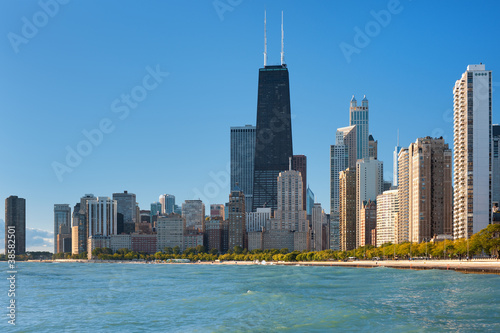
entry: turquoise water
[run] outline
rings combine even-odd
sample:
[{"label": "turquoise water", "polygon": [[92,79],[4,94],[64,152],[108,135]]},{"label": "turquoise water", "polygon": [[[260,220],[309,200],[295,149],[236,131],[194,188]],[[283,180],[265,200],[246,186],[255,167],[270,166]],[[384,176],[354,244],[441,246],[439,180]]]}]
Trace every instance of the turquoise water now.
[{"label": "turquoise water", "polygon": [[[399,332],[475,332],[500,331],[500,277],[496,275],[471,275],[448,271],[429,270],[421,271],[374,268],[370,269],[334,267],[180,265],[46,263],[19,263],[16,285],[17,323],[13,331],[5,314],[0,325],[0,331],[39,332],[116,332],[162,331],[167,332],[320,332],[343,331]],[[8,281],[4,279],[4,289],[8,291]],[[8,298],[4,292],[4,304],[8,305]]]}]

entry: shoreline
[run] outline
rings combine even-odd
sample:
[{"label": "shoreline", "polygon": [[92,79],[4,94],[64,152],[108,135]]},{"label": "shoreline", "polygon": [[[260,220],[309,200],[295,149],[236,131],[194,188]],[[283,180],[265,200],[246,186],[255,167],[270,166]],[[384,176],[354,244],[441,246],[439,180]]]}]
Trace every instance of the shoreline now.
[{"label": "shoreline", "polygon": [[74,259],[56,259],[54,260],[29,260],[26,262],[63,263],[104,263],[139,264],[161,264],[188,265],[192,264],[203,265],[270,265],[293,266],[327,266],[338,267],[367,268],[384,267],[398,269],[425,270],[429,269],[450,270],[468,274],[493,274],[500,275],[500,260],[473,260],[469,261],[463,260],[385,260],[374,261],[362,260],[344,262],[340,261],[294,262],[265,262],[263,263],[251,261],[242,261],[202,262],[178,263],[152,262],[120,260],[96,260]]}]

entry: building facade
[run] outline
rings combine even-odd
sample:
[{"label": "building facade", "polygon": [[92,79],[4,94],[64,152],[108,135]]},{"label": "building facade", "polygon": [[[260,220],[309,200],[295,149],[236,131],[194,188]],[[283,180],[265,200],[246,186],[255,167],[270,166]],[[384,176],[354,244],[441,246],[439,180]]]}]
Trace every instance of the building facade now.
[{"label": "building facade", "polygon": [[205,231],[204,230],[205,212],[205,207],[204,203],[200,200],[186,200],[182,205],[182,216],[186,222],[186,229],[190,229],[197,230],[201,232]]},{"label": "building facade", "polygon": [[336,129],[336,144],[330,147],[330,229],[330,248],[334,250],[340,250],[339,217],[339,173],[348,168],[355,169],[357,156],[357,147],[356,143],[357,137],[357,128],[355,125]]},{"label": "building facade", "polygon": [[221,217],[223,220],[225,216],[225,208],[224,204],[211,204],[210,207],[210,218]]},{"label": "building facade", "polygon": [[360,220],[360,212],[362,208],[363,202],[370,200],[376,201],[377,196],[384,191],[383,170],[383,162],[372,158],[366,158],[357,161],[356,166],[356,236],[356,247],[359,247],[362,241],[360,235],[360,228],[359,224]]},{"label": "building facade", "polygon": [[376,234],[377,243],[376,246],[379,247],[384,244],[389,242],[394,243],[395,241],[395,227],[397,223],[399,206],[398,199],[398,190],[390,190],[384,192],[376,198],[377,203]]},{"label": "building facade", "polygon": [[133,233],[129,236],[131,236],[131,247],[132,251],[139,252],[144,252],[148,254],[153,254],[157,252],[157,234],[143,234]]},{"label": "building facade", "polygon": [[246,221],[245,198],[243,191],[237,186],[230,192],[229,198],[229,207],[228,230],[228,249],[231,250],[236,246],[243,248],[241,249],[247,248],[246,233]]},{"label": "building facade", "polygon": [[59,233],[59,229],[61,225],[65,225],[69,228],[71,228],[71,209],[69,204],[55,204],[54,207],[54,253],[58,253],[58,247],[57,236]]},{"label": "building facade", "polygon": [[349,168],[340,172],[339,180],[340,180],[339,222],[340,250],[343,251],[348,251],[356,248],[356,171],[352,170]]},{"label": "building facade", "polygon": [[[5,201],[5,252],[6,258],[10,258],[7,256],[12,253],[8,250],[14,250],[16,255],[26,254],[26,201],[24,198],[20,198],[16,196],[9,196]],[[8,236],[14,234],[16,244],[12,244],[12,236]]]},{"label": "building facade", "polygon": [[301,172],[300,173],[302,177],[303,191],[302,196],[303,194],[303,210],[307,210],[306,204],[307,186],[307,157],[304,155],[293,155],[292,164],[292,169],[296,171]]},{"label": "building facade", "polygon": [[276,180],[280,172],[288,169],[289,158],[293,156],[289,80],[289,72],[285,63],[278,66],[265,66],[259,70],[256,137],[253,196],[252,212],[259,208],[267,207],[277,210],[277,185]]},{"label": "building facade", "polygon": [[500,206],[500,146],[500,125],[497,124],[492,126],[492,202],[497,203],[497,206]]},{"label": "building facade", "polygon": [[435,236],[440,235],[452,235],[452,200],[453,196],[452,181],[452,153],[445,142],[443,138],[435,138],[428,137],[416,139],[416,142],[411,144],[408,149],[409,181],[408,180],[409,187],[408,191],[409,197],[409,235],[410,241],[419,243],[424,241],[428,241]]},{"label": "building facade", "polygon": [[206,221],[206,240],[207,238],[206,247],[208,252],[214,250],[218,253],[222,253],[222,244],[223,232],[224,226],[223,228],[224,220],[220,217],[216,217]]},{"label": "building facade", "polygon": [[491,218],[491,185],[492,149],[492,72],[485,70],[485,64],[469,65],[459,80],[456,81],[453,92],[454,96],[454,192],[453,232],[455,239],[471,237],[475,233],[487,227]]},{"label": "building facade", "polygon": [[353,94],[350,104],[350,126],[357,125],[357,137],[356,141],[357,147],[357,159],[362,159],[369,158],[369,110],[368,101],[365,95],[360,106],[357,105],[357,101]]},{"label": "building facade", "polygon": [[262,231],[263,228],[269,228],[271,215],[271,208],[257,208],[257,212],[246,212],[246,232]]},{"label": "building facade", "polygon": [[185,223],[185,219],[179,214],[172,213],[166,216],[162,216],[158,218],[156,227],[157,233],[157,251],[163,251],[166,247],[175,248],[177,245],[182,252],[184,239],[183,238]]},{"label": "building facade", "polygon": [[108,236],[117,234],[117,202],[107,197],[97,197],[97,199],[87,201],[88,222],[89,233],[89,237],[97,235]]},{"label": "building facade", "polygon": [[399,205],[398,222],[395,231],[395,243],[400,244],[410,241],[410,229],[409,225],[410,217],[410,180],[409,157],[409,152],[408,148],[401,148],[398,154],[398,197]]},{"label": "building facade", "polygon": [[397,188],[398,184],[399,171],[398,166],[398,158],[401,148],[398,143],[393,152],[393,180],[392,185]]},{"label": "building facade", "polygon": [[359,246],[362,247],[362,246],[371,245],[375,246],[376,244],[372,242],[376,231],[377,221],[377,206],[375,201],[368,200],[368,201],[363,202],[362,207],[360,211],[360,238],[359,236],[360,242]]},{"label": "building facade", "polygon": [[311,215],[312,214],[312,210],[314,206],[315,197],[313,192],[308,185],[306,195],[306,209],[307,215]]},{"label": "building facade", "polygon": [[131,235],[127,234],[122,234],[120,235],[114,235],[110,236],[110,247],[113,252],[114,253],[121,249],[128,249],[128,250],[132,249],[132,246]]},{"label": "building facade", "polygon": [[162,207],[162,214],[163,214],[167,215],[172,213],[175,212],[175,206],[176,208],[175,200],[175,196],[170,194],[164,194],[159,196],[159,201]]},{"label": "building facade", "polygon": [[123,193],[113,193],[112,198],[116,201],[117,205],[117,213],[123,214],[124,223],[130,223],[134,224],[138,222],[137,215],[137,208],[136,195],[132,193],[128,193],[128,191],[124,191]]},{"label": "building facade", "polygon": [[327,233],[329,229],[327,226],[327,218],[325,213],[320,203],[315,203],[312,211],[311,218],[311,251],[321,251],[329,248],[329,235],[325,233]]},{"label": "building facade", "polygon": [[305,232],[309,231],[309,226],[307,222],[307,216],[306,212],[303,208],[303,186],[301,173],[290,168],[289,170],[281,172],[280,171],[277,183],[278,203],[277,209],[274,217],[277,222],[276,229],[284,229],[301,232]]},{"label": "building facade", "polygon": [[369,136],[368,143],[369,155],[368,157],[372,158],[377,159],[378,151],[378,141],[374,139],[374,138],[371,133]]},{"label": "building facade", "polygon": [[230,173],[230,187],[232,190],[237,184],[244,193],[246,202],[245,205],[248,212],[252,211],[252,206],[254,175],[255,154],[256,136],[256,127],[251,125],[247,125],[243,126],[230,128]]}]

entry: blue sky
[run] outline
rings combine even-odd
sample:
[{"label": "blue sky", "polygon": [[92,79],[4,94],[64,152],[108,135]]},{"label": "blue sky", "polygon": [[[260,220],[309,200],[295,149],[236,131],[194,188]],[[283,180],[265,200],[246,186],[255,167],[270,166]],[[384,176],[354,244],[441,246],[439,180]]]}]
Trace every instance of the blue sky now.
[{"label": "blue sky", "polygon": [[[329,146],[334,143],[335,128],[349,125],[348,108],[352,93],[360,99],[365,93],[370,102],[370,131],[378,142],[378,156],[384,162],[385,180],[392,180],[392,154],[399,128],[401,146],[407,146],[419,137],[442,135],[452,147],[452,87],[469,64],[484,63],[493,73],[493,123],[500,122],[495,106],[500,87],[495,74],[500,72],[498,33],[500,26],[497,16],[500,5],[493,1],[434,1],[251,1],[247,0],[193,1],[42,1],[0,1],[0,120],[0,157],[0,198],[16,195],[27,198],[27,227],[39,230],[53,231],[53,205],[57,203],[75,204],[85,193],[108,196],[126,190],[136,194],[141,208],[146,209],[163,193],[175,194],[178,204],[186,199],[201,198],[206,204],[227,202],[228,197],[229,127],[256,123],[258,69],[263,65],[263,11],[267,8],[269,64],[279,64],[281,9],[284,13],[285,35],[285,57],[290,76],[294,153],[308,156],[308,183],[325,209],[329,211]],[[83,152],[86,156],[66,161],[68,149]],[[93,133],[94,143],[88,143],[84,132]],[[41,249],[40,244],[28,243],[28,249]]]}]

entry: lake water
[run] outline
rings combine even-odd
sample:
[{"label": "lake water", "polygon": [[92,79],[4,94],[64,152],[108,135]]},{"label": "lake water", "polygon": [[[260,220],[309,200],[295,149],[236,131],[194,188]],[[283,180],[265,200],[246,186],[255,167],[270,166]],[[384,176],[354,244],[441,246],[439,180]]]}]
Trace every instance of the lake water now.
[{"label": "lake water", "polygon": [[170,332],[321,332],[330,331],[415,332],[500,332],[500,276],[463,274],[451,271],[431,270],[419,271],[382,268],[312,267],[282,266],[100,264],[66,263],[18,263],[16,286],[16,327],[7,324],[8,282],[4,277],[3,313],[0,331],[39,332],[134,332],[147,331]]}]

